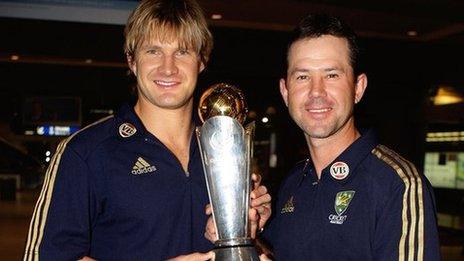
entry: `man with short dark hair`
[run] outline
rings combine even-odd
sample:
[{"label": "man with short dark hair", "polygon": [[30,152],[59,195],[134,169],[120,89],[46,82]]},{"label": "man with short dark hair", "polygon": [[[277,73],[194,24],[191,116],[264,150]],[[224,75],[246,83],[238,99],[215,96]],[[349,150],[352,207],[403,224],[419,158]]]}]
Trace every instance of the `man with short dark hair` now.
[{"label": "man with short dark hair", "polygon": [[433,194],[431,186],[425,177],[418,173],[414,165],[390,149],[378,143],[372,131],[360,131],[355,127],[353,113],[354,105],[360,101],[367,86],[367,76],[358,69],[358,48],[354,32],[338,18],[325,15],[309,15],[301,21],[290,42],[287,55],[288,66],[286,78],[280,80],[280,92],[291,116],[304,133],[310,154],[307,160],[298,164],[291,172],[281,187],[276,204],[275,217],[265,231],[265,236],[273,246],[276,260],[439,260],[440,256]]}]

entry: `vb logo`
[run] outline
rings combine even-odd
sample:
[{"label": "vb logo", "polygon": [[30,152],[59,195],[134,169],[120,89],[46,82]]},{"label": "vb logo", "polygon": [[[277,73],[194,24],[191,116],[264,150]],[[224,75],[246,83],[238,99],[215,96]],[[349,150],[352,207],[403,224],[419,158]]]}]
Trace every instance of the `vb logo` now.
[{"label": "vb logo", "polygon": [[128,123],[124,123],[119,126],[119,133],[121,137],[126,138],[131,136],[135,134],[136,133],[136,129],[132,124]]},{"label": "vb logo", "polygon": [[342,179],[346,178],[349,173],[349,167],[346,163],[342,162],[337,162],[333,164],[332,165],[330,168],[330,172],[332,177],[338,180],[342,180]]}]

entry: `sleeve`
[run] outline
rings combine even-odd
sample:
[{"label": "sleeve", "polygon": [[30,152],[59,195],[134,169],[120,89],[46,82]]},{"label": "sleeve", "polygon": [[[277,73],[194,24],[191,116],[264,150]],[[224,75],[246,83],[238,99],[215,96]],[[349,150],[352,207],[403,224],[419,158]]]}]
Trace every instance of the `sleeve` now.
[{"label": "sleeve", "polygon": [[47,171],[41,193],[36,204],[29,228],[24,255],[24,260],[76,260],[88,254],[90,245],[90,226],[93,215],[94,197],[88,180],[89,174],[89,169],[85,161],[71,148],[66,146],[67,139],[64,142],[60,143]]},{"label": "sleeve", "polygon": [[440,260],[440,252],[436,216],[436,211],[433,193],[430,184],[424,176],[418,174],[416,168],[410,163],[407,167],[395,169],[401,180],[391,187],[391,193],[387,195],[386,204],[382,204],[378,207],[376,219],[375,232],[373,246],[373,260]]}]

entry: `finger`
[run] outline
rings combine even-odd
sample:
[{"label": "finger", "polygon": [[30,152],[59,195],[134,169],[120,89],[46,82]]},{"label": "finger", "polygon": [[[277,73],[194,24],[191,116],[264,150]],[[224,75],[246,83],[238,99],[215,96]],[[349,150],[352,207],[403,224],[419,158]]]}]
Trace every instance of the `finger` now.
[{"label": "finger", "polygon": [[214,233],[215,231],[214,227],[213,229],[214,225],[213,222],[214,224],[214,222],[211,217],[209,218],[208,218],[206,227],[206,231],[209,233]]},{"label": "finger", "polygon": [[212,208],[210,204],[207,204],[205,207],[205,211],[206,215],[211,215],[212,213]]},{"label": "finger", "polygon": [[256,236],[256,231],[258,227],[258,224],[259,216],[256,210],[254,209],[250,209],[249,212],[249,216],[250,230],[250,234],[251,238],[255,238]]},{"label": "finger", "polygon": [[262,177],[261,176],[261,175],[254,173],[253,172],[251,177],[254,182],[261,182]]},{"label": "finger", "polygon": [[251,177],[253,182],[253,189],[254,189],[260,186],[262,178],[261,175],[253,173]]},{"label": "finger", "polygon": [[259,197],[255,198],[251,198],[251,203],[250,201],[251,207],[257,207],[263,205],[270,205],[270,203],[272,199],[270,195],[271,194],[265,193],[267,194],[260,195]]},{"label": "finger", "polygon": [[256,188],[250,193],[251,198],[254,199],[252,198],[257,198],[261,196],[262,195],[266,194],[268,192],[266,187],[264,186],[260,186]]},{"label": "finger", "polygon": [[265,254],[262,254],[259,256],[259,260],[262,261],[270,261],[272,260],[268,258]]},{"label": "finger", "polygon": [[207,221],[205,232],[205,237],[210,241],[213,243],[218,240],[218,237],[214,220],[211,216]]},{"label": "finger", "polygon": [[216,242],[218,239],[217,235],[213,232],[205,231],[204,235],[206,239],[210,241],[212,243]]},{"label": "finger", "polygon": [[217,240],[215,240],[215,236],[212,235],[205,231],[204,236],[206,239],[212,243],[213,243]]},{"label": "finger", "polygon": [[97,261],[94,259],[86,256],[84,257],[83,258],[78,260],[79,261]]},{"label": "finger", "polygon": [[258,230],[264,227],[266,223],[269,219],[272,213],[270,206],[269,208],[265,207],[263,212],[259,214]]},{"label": "finger", "polygon": [[201,257],[205,258],[200,260],[214,260],[215,258],[215,253],[212,251],[202,254],[203,256]]}]

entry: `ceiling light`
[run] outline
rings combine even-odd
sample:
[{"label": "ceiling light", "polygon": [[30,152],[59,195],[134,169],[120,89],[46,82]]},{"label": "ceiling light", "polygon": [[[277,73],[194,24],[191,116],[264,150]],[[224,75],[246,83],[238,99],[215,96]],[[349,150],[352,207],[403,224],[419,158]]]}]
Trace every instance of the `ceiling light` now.
[{"label": "ceiling light", "polygon": [[19,60],[19,56],[17,55],[11,55],[10,58],[12,61],[16,61]]},{"label": "ceiling light", "polygon": [[411,30],[407,32],[407,35],[410,36],[417,36],[418,34],[418,32],[414,30]]},{"label": "ceiling light", "polygon": [[457,91],[452,87],[450,86],[439,86],[437,92],[438,93],[434,96],[430,98],[432,99],[434,105],[445,105],[459,103],[464,101],[464,97]]}]

